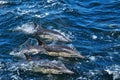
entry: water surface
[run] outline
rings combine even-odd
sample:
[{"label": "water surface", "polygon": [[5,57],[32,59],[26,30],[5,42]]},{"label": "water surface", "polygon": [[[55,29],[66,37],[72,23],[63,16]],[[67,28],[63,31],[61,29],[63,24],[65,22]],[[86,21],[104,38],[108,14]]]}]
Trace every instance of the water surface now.
[{"label": "water surface", "polygon": [[[120,78],[120,52],[119,54],[120,48],[120,5],[120,0],[42,0],[38,1],[32,0],[1,0],[0,3],[0,79],[3,80],[119,80]],[[16,72],[12,71],[14,72],[9,71],[8,67],[5,66],[10,65],[15,62],[19,62],[19,60],[14,60],[13,56],[9,54],[13,49],[18,47],[19,46],[29,38],[29,36],[25,33],[21,31],[18,32],[13,30],[18,29],[18,27],[21,27],[30,22],[35,22],[42,26],[42,27],[47,29],[56,30],[62,33],[68,37],[73,41],[69,44],[65,44],[75,48],[83,55],[89,58],[90,59],[86,60],[70,61],[66,62],[66,66],[77,74],[73,75],[44,75],[39,73],[25,72],[18,71]],[[30,26],[28,24],[26,30],[30,30]]]}]

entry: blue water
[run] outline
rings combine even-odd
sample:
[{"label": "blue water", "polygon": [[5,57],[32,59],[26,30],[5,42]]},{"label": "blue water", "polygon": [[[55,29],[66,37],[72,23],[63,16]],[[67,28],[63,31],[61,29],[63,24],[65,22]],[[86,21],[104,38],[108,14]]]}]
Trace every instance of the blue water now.
[{"label": "blue water", "polygon": [[[0,1],[0,80],[120,80],[120,26],[120,0],[42,0],[38,1],[32,0],[6,0],[8,1],[2,0],[4,1]],[[88,60],[86,60],[70,61],[66,62],[68,68],[76,73],[75,75],[44,75],[39,73],[25,72],[19,72],[21,71],[13,72],[9,71],[7,65],[10,65],[16,61],[17,63],[18,61],[13,59],[15,58],[9,54],[15,48],[16,48],[27,40],[30,37],[21,31],[17,32],[18,31],[13,31],[18,27],[20,27],[29,22],[35,22],[47,29],[56,30],[57,30],[64,34],[72,40],[72,43],[66,45],[74,46],[74,48],[80,52],[80,53],[88,58]],[[28,28],[29,30],[29,25]]]}]

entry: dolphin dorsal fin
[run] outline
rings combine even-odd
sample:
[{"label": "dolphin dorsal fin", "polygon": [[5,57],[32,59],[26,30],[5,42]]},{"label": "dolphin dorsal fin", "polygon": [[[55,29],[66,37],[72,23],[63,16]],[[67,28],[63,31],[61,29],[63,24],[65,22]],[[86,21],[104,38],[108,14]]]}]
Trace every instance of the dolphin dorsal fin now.
[{"label": "dolphin dorsal fin", "polygon": [[39,24],[35,23],[34,24],[36,30],[43,29]]},{"label": "dolphin dorsal fin", "polygon": [[45,43],[38,38],[36,38],[38,42],[39,45],[41,46],[45,46]]},{"label": "dolphin dorsal fin", "polygon": [[25,56],[28,61],[32,59],[31,58],[27,53],[24,53]]},{"label": "dolphin dorsal fin", "polygon": [[33,46],[27,43],[26,45],[27,49],[31,49]]}]

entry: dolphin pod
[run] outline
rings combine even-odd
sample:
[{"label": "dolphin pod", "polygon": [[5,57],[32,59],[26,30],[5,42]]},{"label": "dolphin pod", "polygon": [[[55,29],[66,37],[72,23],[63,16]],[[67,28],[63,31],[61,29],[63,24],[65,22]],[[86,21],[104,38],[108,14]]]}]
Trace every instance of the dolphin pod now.
[{"label": "dolphin pod", "polygon": [[[48,45],[44,43],[44,42],[39,39],[37,39],[38,43],[38,45],[36,46],[27,45],[26,48],[23,49],[19,51],[14,50],[14,53],[17,53],[21,53],[22,54],[23,53],[25,55],[26,59],[30,59],[29,53],[30,54],[34,55],[37,54],[45,54],[51,56],[61,57],[68,58],[78,58],[82,59],[86,58],[83,56],[77,51],[67,46],[55,45]],[[17,58],[17,54],[16,55],[14,54],[15,57],[16,56]]]},{"label": "dolphin pod", "polygon": [[[33,35],[36,40],[37,40],[38,44],[39,45],[35,46],[27,45],[26,48],[22,49],[23,50],[20,52],[18,52],[25,56],[25,58],[29,61],[25,61],[21,63],[15,64],[13,64],[19,68],[24,70],[25,67],[21,67],[24,65],[29,66],[31,66],[29,70],[33,72],[39,72],[45,74],[65,74],[63,73],[68,74],[74,74],[74,72],[68,69],[65,66],[62,62],[54,60],[53,61],[47,60],[37,60],[39,61],[32,60],[30,56],[28,55],[30,54],[34,54],[32,55],[39,54],[45,54],[51,56],[59,57],[70,58],[78,58],[82,59],[86,58],[79,53],[79,52],[74,49],[71,48],[67,46],[57,45],[49,45],[43,42],[41,38],[49,40],[57,41],[66,42],[71,42],[71,40],[70,40],[60,33],[55,31],[50,30],[41,28],[38,24],[34,23],[33,28],[34,26],[35,32],[31,34]],[[13,52],[16,53],[16,52],[17,51]]]}]

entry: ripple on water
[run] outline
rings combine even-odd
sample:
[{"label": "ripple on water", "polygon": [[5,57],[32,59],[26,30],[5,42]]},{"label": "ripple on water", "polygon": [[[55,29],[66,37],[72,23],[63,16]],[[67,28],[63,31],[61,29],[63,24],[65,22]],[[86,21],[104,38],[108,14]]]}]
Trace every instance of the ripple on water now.
[{"label": "ripple on water", "polygon": [[[30,0],[24,1],[26,0],[1,0],[0,3],[0,42],[0,47],[1,53],[5,53],[0,55],[0,79],[3,80],[36,80],[76,80],[119,80],[120,78],[120,62],[119,58],[120,58],[119,52],[120,52],[119,48],[120,36],[119,37],[120,31],[120,16],[119,18],[120,12],[120,1],[118,0],[97,0],[99,1],[93,0],[94,1],[86,0],[65,0],[44,0],[38,1]],[[47,78],[45,75],[44,77],[39,74],[18,71],[14,71],[14,69],[17,70],[17,68],[13,63],[9,64],[6,63],[9,62],[14,62],[14,59],[9,58],[9,55],[16,55],[24,57],[20,54],[24,53],[21,51],[18,53],[14,51],[9,54],[10,47],[11,48],[15,48],[18,43],[19,48],[20,47],[23,40],[25,41],[25,39],[29,37],[28,36],[24,36],[21,34],[19,34],[19,32],[26,33],[23,35],[30,34],[31,34],[35,32],[32,22],[35,21],[39,23],[42,23],[42,26],[48,28],[46,29],[50,29],[50,26],[52,26],[51,30],[54,30],[59,32],[69,38],[73,41],[73,44],[64,44],[73,48],[77,47],[82,54],[86,54],[88,59],[89,60],[81,61],[81,60],[75,63],[71,62],[70,64],[74,65],[76,66],[67,66],[72,68],[76,73],[79,73],[75,75],[77,76],[68,76],[60,78],[54,77],[50,78],[52,77]],[[7,65],[12,66],[13,64],[13,71],[10,72],[6,66]],[[9,29],[10,27],[12,31],[16,31],[15,33],[7,30]],[[27,68],[25,65],[21,65],[26,69]],[[3,63],[1,61],[5,61],[6,65]],[[12,43],[10,42],[13,41]]]},{"label": "ripple on water", "polygon": [[114,80],[118,79],[116,80],[120,79],[120,66],[118,65],[110,65],[112,66],[107,66],[105,70],[108,74],[113,76],[113,80]]}]

